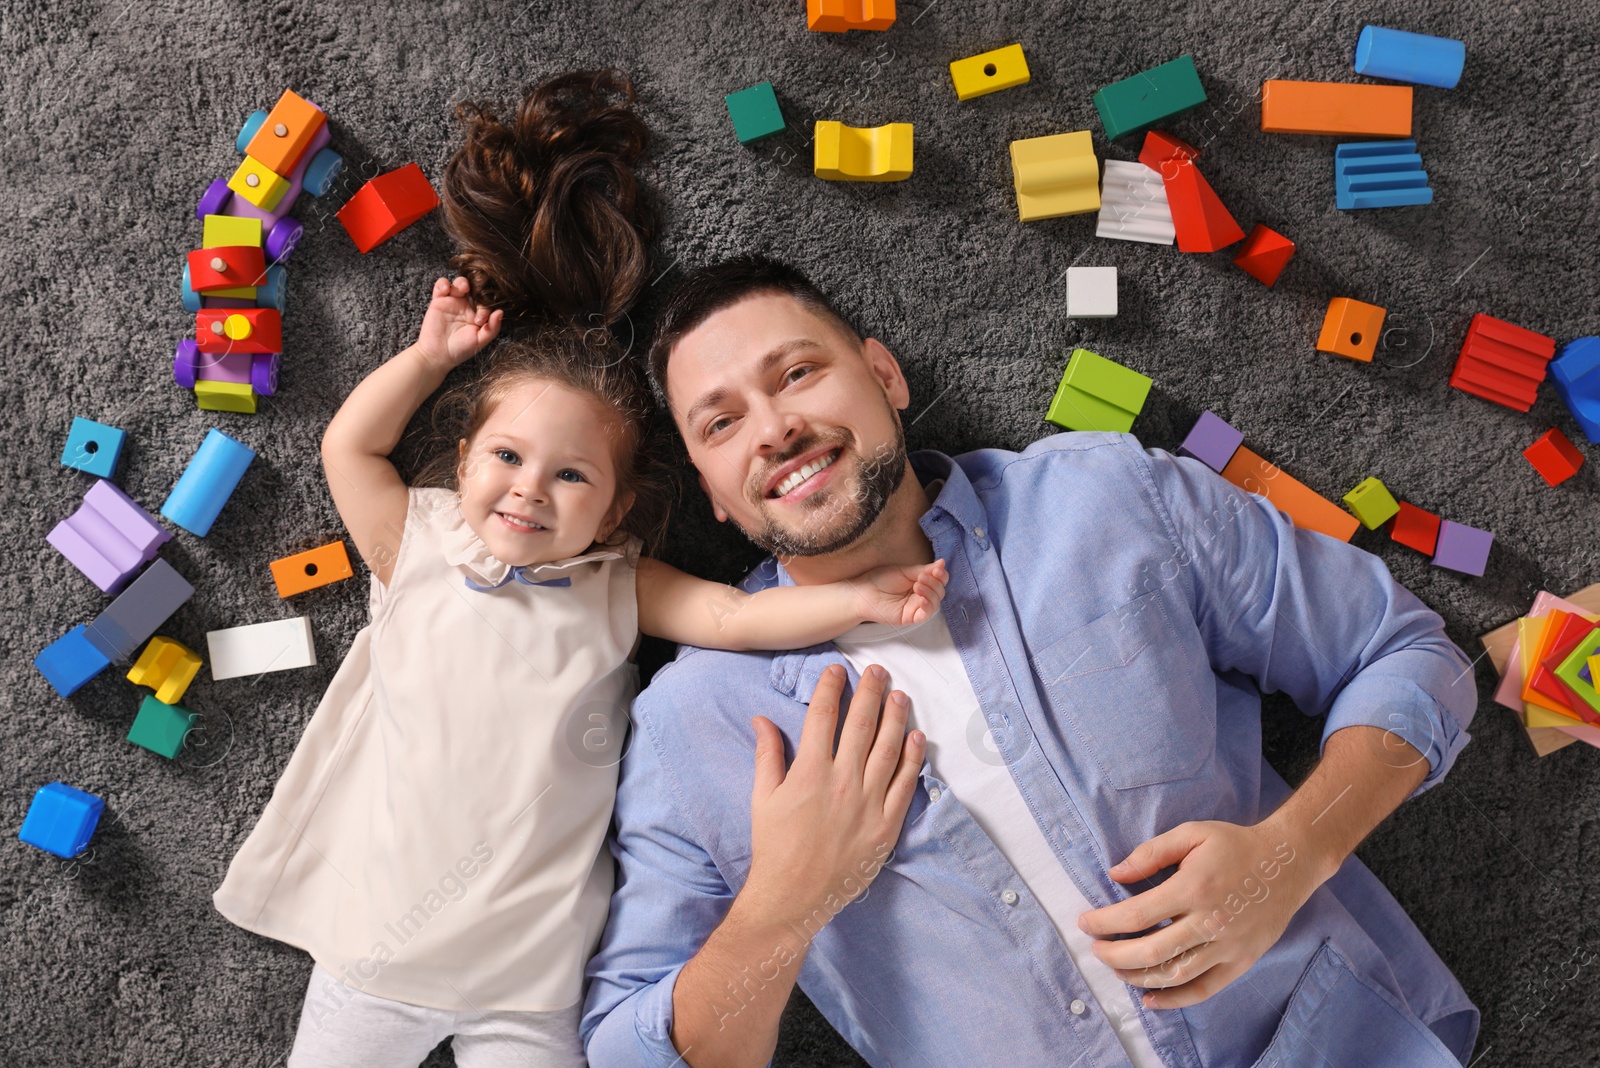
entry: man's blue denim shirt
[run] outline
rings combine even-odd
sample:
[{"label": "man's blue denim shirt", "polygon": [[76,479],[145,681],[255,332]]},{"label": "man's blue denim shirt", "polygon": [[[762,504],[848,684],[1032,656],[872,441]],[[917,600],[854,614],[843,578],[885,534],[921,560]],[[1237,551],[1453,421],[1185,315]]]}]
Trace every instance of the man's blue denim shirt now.
[{"label": "man's blue denim shirt", "polygon": [[[1061,865],[1096,908],[1154,884],[1118,885],[1106,871],[1140,843],[1187,820],[1258,823],[1292,792],[1262,756],[1260,693],[1284,691],[1306,715],[1327,716],[1322,739],[1348,725],[1380,726],[1411,743],[1430,764],[1419,792],[1439,782],[1466,741],[1477,693],[1470,661],[1445,635],[1441,618],[1394,580],[1378,557],[1321,534],[1297,529],[1263,497],[1240,490],[1197,461],[1144,447],[1131,435],[1098,432],[1051,435],[1019,453],[985,449],[953,458],[928,450],[911,456],[920,480],[946,479],[920,525],[951,572],[943,612],[997,745]],[[863,897],[843,907],[812,941],[797,982],[841,1035],[873,1066],[1127,1066],[1126,1055],[1043,909],[947,785],[925,767],[892,855]],[[828,643],[799,651],[738,653],[684,648],[635,701],[609,847],[619,867],[609,920],[588,974],[581,1033],[594,1068],[678,1063],[670,1037],[676,976],[721,920],[749,871],[754,714],[778,725],[790,760],[820,671],[845,659]],[[1354,855],[1297,912],[1282,938],[1243,976],[1196,1007],[1138,1012],[1156,1050],[1171,1068],[1261,1065],[1445,1066],[1469,1061],[1480,1014],[1393,896]],[[777,972],[762,964],[714,1008],[730,1022]],[[744,584],[752,590],[793,581],[769,559]],[[1241,873],[1242,908],[1272,888],[1255,873]]]}]

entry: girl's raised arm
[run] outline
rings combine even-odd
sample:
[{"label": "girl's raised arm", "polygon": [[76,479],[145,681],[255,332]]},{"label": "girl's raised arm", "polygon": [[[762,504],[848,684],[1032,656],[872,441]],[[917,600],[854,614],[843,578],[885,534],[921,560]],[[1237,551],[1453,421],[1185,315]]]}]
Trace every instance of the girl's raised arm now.
[{"label": "girl's raised arm", "polygon": [[472,303],[467,279],[437,279],[417,341],[360,381],[331,421],[321,442],[321,455],[332,498],[360,556],[379,581],[387,585],[400,544],[408,503],[408,489],[388,458],[423,401],[439,388],[448,372],[473,355],[498,334],[503,314]]},{"label": "girl's raised arm", "polygon": [[775,587],[751,594],[730,586],[695,578],[660,561],[646,557],[639,560],[637,587],[639,629],[644,633],[685,644],[732,650],[802,648],[837,638],[861,622],[879,622],[903,626],[922,622],[933,614],[943,596],[949,576],[942,559],[926,565],[882,566],[850,580],[809,586]]}]

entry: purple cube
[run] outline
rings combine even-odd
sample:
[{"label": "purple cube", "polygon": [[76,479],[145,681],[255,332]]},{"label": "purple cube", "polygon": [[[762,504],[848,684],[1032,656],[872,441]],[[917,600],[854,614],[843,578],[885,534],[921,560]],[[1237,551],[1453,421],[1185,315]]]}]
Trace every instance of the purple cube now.
[{"label": "purple cube", "polygon": [[1243,435],[1224,420],[1208,410],[1203,413],[1178,449],[1178,454],[1198,459],[1220,474],[1242,443]]},{"label": "purple cube", "polygon": [[117,593],[140,568],[155,557],[161,545],[172,538],[150,514],[112,483],[102,479],[95,482],[86,492],[78,510],[50,531],[46,539],[105,593]]},{"label": "purple cube", "polygon": [[1444,519],[1440,529],[1432,564],[1475,576],[1483,576],[1494,535],[1490,532]]}]

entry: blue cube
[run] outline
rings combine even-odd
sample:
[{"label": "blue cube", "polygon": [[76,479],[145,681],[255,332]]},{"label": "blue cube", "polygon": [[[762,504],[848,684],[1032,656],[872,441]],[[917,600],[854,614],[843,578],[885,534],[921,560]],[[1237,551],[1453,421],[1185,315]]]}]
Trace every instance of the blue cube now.
[{"label": "blue cube", "polygon": [[70,859],[82,853],[89,843],[104,807],[104,802],[101,798],[58,781],[43,786],[36,793],[19,832],[19,838],[24,842],[63,858]]},{"label": "blue cube", "polygon": [[67,697],[110,665],[110,658],[89,640],[86,625],[78,625],[35,656],[34,664],[61,697]]},{"label": "blue cube", "polygon": [[118,465],[126,436],[126,431],[81,417],[74,417],[61,459],[62,465],[108,479],[112,478]]}]

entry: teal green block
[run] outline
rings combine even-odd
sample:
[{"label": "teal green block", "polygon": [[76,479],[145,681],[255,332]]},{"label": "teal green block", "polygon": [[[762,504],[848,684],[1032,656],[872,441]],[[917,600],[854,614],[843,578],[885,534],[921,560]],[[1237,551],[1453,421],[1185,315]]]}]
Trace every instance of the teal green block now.
[{"label": "teal green block", "polygon": [[142,701],[133,724],[127,736],[127,740],[170,759],[177,755],[197,715],[182,706],[169,705],[148,694]]},{"label": "teal green block", "polygon": [[786,125],[771,82],[763,82],[754,86],[725,96],[725,102],[740,144],[749,144],[780,133]]},{"label": "teal green block", "polygon": [[1108,140],[1113,140],[1178,115],[1203,103],[1207,98],[1190,55],[1184,56],[1105,87],[1094,94],[1093,101],[1100,117]]},{"label": "teal green block", "polygon": [[1342,498],[1351,511],[1368,530],[1376,529],[1399,512],[1399,504],[1381,480],[1375,477],[1366,478]]},{"label": "teal green block", "polygon": [[1046,416],[1047,421],[1070,430],[1083,431],[1097,430],[1127,432],[1146,401],[1152,382],[1148,377],[1084,349],[1076,349],[1072,354]]}]

